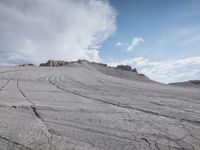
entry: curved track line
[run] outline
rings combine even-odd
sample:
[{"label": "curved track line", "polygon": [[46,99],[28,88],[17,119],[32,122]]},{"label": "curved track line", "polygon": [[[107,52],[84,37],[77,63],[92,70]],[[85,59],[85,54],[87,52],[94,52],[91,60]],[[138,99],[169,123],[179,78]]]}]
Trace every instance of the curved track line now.
[{"label": "curved track line", "polygon": [[8,84],[10,81],[14,79],[17,75],[17,72],[14,76],[7,80],[5,84],[1,87],[0,91],[4,89]]},{"label": "curved track line", "polygon": [[143,113],[150,114],[155,116],[159,116],[169,118],[175,120],[177,120],[181,122],[187,122],[197,126],[200,126],[200,119],[199,121],[186,119],[179,119],[175,117],[166,115],[165,114],[161,114],[157,112],[155,112],[148,110],[143,109],[135,107],[120,103],[111,102],[96,98],[87,96],[82,94],[75,91],[67,90],[64,88],[58,85],[51,80],[51,76],[52,77],[51,75],[48,79],[49,83],[56,87],[57,88],[68,93],[69,93],[82,97],[93,100],[101,102],[105,104],[109,104],[117,107],[133,110],[142,112]]},{"label": "curved track line", "polygon": [[0,138],[8,142],[9,145],[9,142],[22,147],[30,150],[31,148],[26,146],[22,144],[9,139],[7,139],[7,138],[0,135]]}]

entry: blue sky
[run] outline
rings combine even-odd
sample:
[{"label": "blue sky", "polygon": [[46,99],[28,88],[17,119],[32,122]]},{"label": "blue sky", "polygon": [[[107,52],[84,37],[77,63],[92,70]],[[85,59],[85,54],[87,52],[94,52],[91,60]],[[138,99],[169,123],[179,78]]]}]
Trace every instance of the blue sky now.
[{"label": "blue sky", "polygon": [[[112,60],[110,59],[119,60],[126,59],[136,57],[143,57],[147,58],[151,60],[156,60],[177,59],[190,57],[195,56],[200,56],[200,1],[196,0],[172,0],[168,1],[164,0],[153,0],[149,1],[145,0],[111,0],[110,2],[113,7],[117,10],[117,30],[108,40],[104,42],[102,46],[102,50],[100,54],[105,62]],[[115,46],[116,43],[119,42],[130,44],[133,37],[141,37],[145,40],[137,46],[133,48],[132,52],[126,52],[126,46]]]},{"label": "blue sky", "polygon": [[[106,41],[102,44],[100,56],[106,62],[111,62],[108,64],[115,66],[119,64],[123,64],[130,65],[137,68],[142,73],[157,81],[166,83],[173,82],[177,82],[195,79],[200,79],[200,56],[200,0],[172,0],[168,1],[164,0],[153,0],[149,1],[145,0],[111,0],[110,3],[117,11],[117,29],[113,35]],[[137,44],[127,51],[134,39],[142,38]]]},{"label": "blue sky", "polygon": [[50,59],[73,61],[79,59],[84,59],[97,62],[107,63],[111,66],[115,66],[119,64],[129,65],[138,69],[138,72],[146,75],[154,80],[165,83],[182,81],[194,79],[200,79],[200,0],[64,0],[18,0],[0,0],[0,65],[16,65],[24,63],[33,63],[37,65]]}]

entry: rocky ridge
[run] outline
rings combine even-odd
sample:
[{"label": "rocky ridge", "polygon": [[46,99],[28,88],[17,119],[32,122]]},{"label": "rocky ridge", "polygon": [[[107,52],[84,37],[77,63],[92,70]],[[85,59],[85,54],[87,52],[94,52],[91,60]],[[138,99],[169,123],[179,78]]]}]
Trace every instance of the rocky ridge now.
[{"label": "rocky ridge", "polygon": [[167,85],[155,82],[132,71],[123,70],[119,68],[111,67],[107,67],[107,65],[80,60],[61,67],[0,67],[0,150],[64,150],[68,149],[73,150],[168,150],[199,150],[200,144],[200,93],[198,88]]},{"label": "rocky ridge", "polygon": [[185,82],[183,82],[171,83],[168,85],[182,86],[200,86],[200,80],[190,80]]},{"label": "rocky ridge", "polygon": [[[80,59],[76,61],[71,61],[55,60],[49,60],[45,63],[42,63],[38,66],[55,67],[64,66],[70,64],[77,63],[81,64],[82,63],[87,63],[92,65],[94,64],[106,67],[108,67],[107,64],[98,63],[94,62],[92,62],[85,60],[80,60]],[[126,71],[132,71],[137,73],[137,69],[136,68],[132,69],[132,67],[128,65],[119,65],[115,67],[112,68],[123,70]]]}]

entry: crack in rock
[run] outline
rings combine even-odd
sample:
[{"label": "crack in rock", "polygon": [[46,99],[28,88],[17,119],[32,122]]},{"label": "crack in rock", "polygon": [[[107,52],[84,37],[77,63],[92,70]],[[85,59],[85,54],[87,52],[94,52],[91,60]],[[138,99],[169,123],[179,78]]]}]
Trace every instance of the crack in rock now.
[{"label": "crack in rock", "polygon": [[21,94],[22,94],[26,101],[30,103],[30,106],[29,106],[36,117],[38,120],[39,118],[39,120],[47,129],[47,133],[51,134],[50,135],[46,135],[45,133],[45,137],[46,136],[48,140],[49,148],[47,149],[50,149],[52,141],[53,135],[52,136],[53,132],[52,134],[50,127],[49,129],[44,122],[43,118],[41,117],[37,111],[36,104],[30,100],[29,99],[20,87],[19,84],[19,78],[18,76],[17,83],[17,87]]},{"label": "crack in rock", "polygon": [[103,103],[112,105],[118,107],[134,110],[139,111],[144,113],[153,115],[158,116],[164,117],[176,120],[183,121],[190,123],[191,123],[198,126],[200,125],[200,121],[196,121],[185,119],[178,119],[172,116],[169,116],[164,114],[160,114],[160,113],[147,110],[135,107],[129,105],[125,105],[120,103],[118,103],[107,101],[100,99],[87,96],[82,94],[75,91],[66,90],[66,89],[58,85],[49,79],[52,77],[49,77],[48,79],[49,83],[56,87],[57,88],[63,91],[74,94],[78,96],[93,100],[98,101]]},{"label": "crack in rock", "polygon": [[31,148],[26,146],[22,144],[11,140],[7,138],[0,135],[0,138],[4,140],[12,143],[19,146],[23,146],[22,147],[30,150]]}]

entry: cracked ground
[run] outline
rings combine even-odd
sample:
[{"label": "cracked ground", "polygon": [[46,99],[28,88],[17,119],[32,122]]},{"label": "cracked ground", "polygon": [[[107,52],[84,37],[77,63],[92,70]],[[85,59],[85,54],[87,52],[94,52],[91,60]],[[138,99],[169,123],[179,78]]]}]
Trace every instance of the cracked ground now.
[{"label": "cracked ground", "polygon": [[138,75],[137,73],[117,70],[98,65],[80,64],[74,64],[67,67],[0,67],[0,150],[98,150],[200,150],[200,93],[198,88],[188,87],[179,87],[157,83],[143,76]]}]

